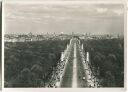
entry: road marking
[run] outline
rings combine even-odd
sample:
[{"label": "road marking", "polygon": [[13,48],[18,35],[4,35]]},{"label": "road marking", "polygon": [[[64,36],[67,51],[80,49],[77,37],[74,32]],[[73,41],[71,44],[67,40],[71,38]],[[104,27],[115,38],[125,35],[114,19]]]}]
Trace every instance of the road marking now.
[{"label": "road marking", "polygon": [[77,62],[76,49],[76,42],[74,45],[74,54],[73,67],[73,75],[72,86],[73,88],[77,88]]}]

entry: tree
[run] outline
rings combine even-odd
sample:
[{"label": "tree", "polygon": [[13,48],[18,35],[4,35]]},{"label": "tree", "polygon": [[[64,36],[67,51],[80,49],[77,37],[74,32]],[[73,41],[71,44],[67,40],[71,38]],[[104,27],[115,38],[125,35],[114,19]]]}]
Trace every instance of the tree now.
[{"label": "tree", "polygon": [[105,56],[99,52],[96,52],[93,60],[96,66],[97,67],[101,67],[105,59]]},{"label": "tree", "polygon": [[117,58],[116,57],[114,54],[109,54],[107,58],[109,58],[107,59],[114,63],[116,63]]}]

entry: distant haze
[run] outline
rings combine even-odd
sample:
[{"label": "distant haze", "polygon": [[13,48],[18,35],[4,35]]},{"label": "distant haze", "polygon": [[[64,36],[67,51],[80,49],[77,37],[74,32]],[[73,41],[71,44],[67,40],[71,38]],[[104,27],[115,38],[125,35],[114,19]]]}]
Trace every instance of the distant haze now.
[{"label": "distant haze", "polygon": [[5,4],[5,33],[30,33],[28,32],[37,33],[60,33],[62,32],[67,34],[72,32],[77,33],[84,33],[103,34],[123,34],[124,28],[124,9],[123,4],[77,4],[44,4],[40,3],[36,4],[28,3],[9,3]]}]

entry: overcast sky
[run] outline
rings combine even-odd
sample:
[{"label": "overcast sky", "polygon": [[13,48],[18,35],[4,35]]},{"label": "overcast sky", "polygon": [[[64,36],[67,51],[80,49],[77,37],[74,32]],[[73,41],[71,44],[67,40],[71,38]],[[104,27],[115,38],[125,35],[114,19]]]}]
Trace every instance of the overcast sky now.
[{"label": "overcast sky", "polygon": [[61,33],[61,32],[66,33],[72,33],[70,32],[79,33],[93,33],[97,34],[112,33],[116,33],[123,34],[124,18],[123,19],[124,13],[123,4],[114,4],[108,3],[110,4],[103,3],[99,4],[89,3],[51,3],[53,4],[45,3],[6,3],[5,6],[5,33],[30,33],[28,32],[37,33]]}]

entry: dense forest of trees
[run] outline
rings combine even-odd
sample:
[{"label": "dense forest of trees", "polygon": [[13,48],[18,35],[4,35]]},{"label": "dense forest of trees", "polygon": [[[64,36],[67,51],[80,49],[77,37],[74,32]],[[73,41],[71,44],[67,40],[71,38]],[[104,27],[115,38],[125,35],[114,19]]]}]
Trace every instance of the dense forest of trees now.
[{"label": "dense forest of trees", "polygon": [[47,83],[51,76],[52,75],[50,75],[53,70],[56,66],[58,61],[59,61],[61,56],[61,52],[65,49],[67,44],[70,41],[66,40],[43,40],[45,41],[27,42],[17,42],[13,43],[11,42],[6,42],[5,45],[5,70],[4,68],[5,74],[4,76],[5,80],[5,87],[44,87],[46,83]]},{"label": "dense forest of trees", "polygon": [[90,61],[93,67],[93,71],[96,75],[99,80],[100,78],[100,81],[103,87],[123,87],[124,85],[124,40],[121,38],[117,38],[113,39],[100,39],[94,40],[96,39],[85,40],[83,41],[84,45],[85,52],[89,52],[90,54]]}]

